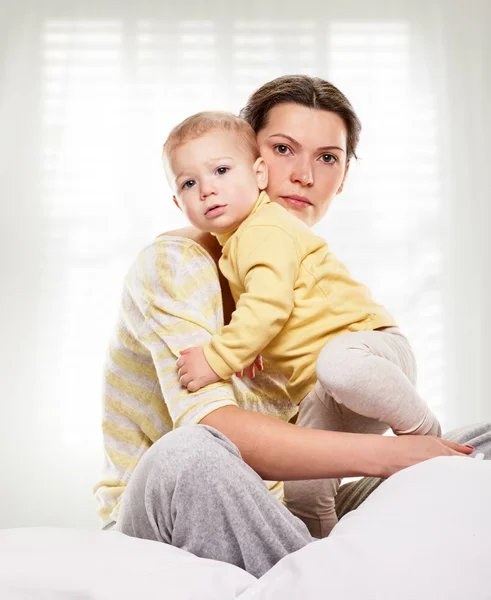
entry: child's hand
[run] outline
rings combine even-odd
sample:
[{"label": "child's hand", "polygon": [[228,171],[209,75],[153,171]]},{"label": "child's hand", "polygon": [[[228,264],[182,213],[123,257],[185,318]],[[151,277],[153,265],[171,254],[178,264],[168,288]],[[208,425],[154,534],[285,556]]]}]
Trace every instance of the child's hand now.
[{"label": "child's hand", "polygon": [[247,368],[235,373],[237,377],[241,378],[245,374],[251,378],[255,378],[256,371],[259,372],[263,370],[263,363],[261,355],[258,355],[252,364]]},{"label": "child's hand", "polygon": [[194,392],[209,384],[219,381],[220,377],[211,369],[205,357],[202,347],[193,347],[182,351],[179,358],[176,363],[179,368],[179,372],[180,382],[182,386],[187,388],[189,392]]}]

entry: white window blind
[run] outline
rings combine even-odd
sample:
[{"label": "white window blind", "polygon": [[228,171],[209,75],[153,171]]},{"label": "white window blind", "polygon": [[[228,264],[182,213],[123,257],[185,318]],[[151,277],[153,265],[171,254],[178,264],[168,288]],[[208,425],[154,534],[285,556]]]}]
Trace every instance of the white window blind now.
[{"label": "white window blind", "polygon": [[443,390],[444,365],[443,338],[443,306],[442,209],[437,138],[437,125],[433,96],[418,86],[411,59],[416,53],[412,45],[415,38],[406,22],[359,23],[342,22],[329,24],[326,31],[327,45],[326,67],[327,77],[343,90],[356,108],[363,124],[358,163],[354,162],[345,191],[335,200],[331,213],[318,229],[357,277],[369,285],[376,299],[388,306],[413,345],[418,363],[418,389],[440,416],[444,417]]}]

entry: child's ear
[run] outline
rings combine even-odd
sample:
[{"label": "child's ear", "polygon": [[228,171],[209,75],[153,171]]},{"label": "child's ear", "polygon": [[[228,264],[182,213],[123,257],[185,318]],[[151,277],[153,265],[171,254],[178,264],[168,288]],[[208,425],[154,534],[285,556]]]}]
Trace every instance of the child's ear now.
[{"label": "child's ear", "polygon": [[261,191],[267,188],[268,180],[268,169],[266,164],[263,158],[259,157],[254,163],[253,167],[256,177],[258,187]]},{"label": "child's ear", "polygon": [[177,196],[173,196],[173,201],[176,206],[182,211],[181,207],[180,206],[176,197]]},{"label": "child's ear", "polygon": [[340,194],[343,190],[344,186],[348,173],[350,165],[350,160],[348,160],[346,164],[345,170],[342,182],[337,191],[336,194]]}]

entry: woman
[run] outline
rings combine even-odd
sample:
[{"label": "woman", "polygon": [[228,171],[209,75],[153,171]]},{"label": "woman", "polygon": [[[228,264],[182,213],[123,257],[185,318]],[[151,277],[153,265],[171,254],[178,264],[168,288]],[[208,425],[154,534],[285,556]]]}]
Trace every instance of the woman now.
[{"label": "woman", "polygon": [[[286,398],[280,379],[266,368],[253,379],[235,379],[229,383],[218,383],[192,394],[179,385],[176,361],[181,349],[202,344],[229,319],[233,306],[227,286],[217,275],[216,263],[221,251],[214,237],[187,228],[161,236],[141,253],[125,280],[120,321],[110,349],[106,372],[105,418],[104,423],[106,469],[97,487],[101,515],[106,525],[116,522],[116,529],[130,535],[170,543],[200,556],[232,563],[259,577],[284,556],[313,540],[304,524],[279,501],[282,486],[273,482],[358,476],[387,477],[403,468],[436,456],[470,454],[468,447],[431,437],[384,437],[373,434],[345,433],[305,429],[292,423],[298,409]],[[351,158],[355,156],[360,130],[359,120],[345,96],[326,81],[300,76],[286,76],[263,85],[250,99],[242,114],[257,132],[260,151],[269,167],[268,195],[309,225],[323,217],[335,195],[342,191]],[[480,450],[489,449],[491,435],[491,427],[485,428]],[[357,497],[367,481],[348,487]],[[461,438],[466,444],[477,433],[470,428]],[[354,507],[344,492],[343,512]]]}]

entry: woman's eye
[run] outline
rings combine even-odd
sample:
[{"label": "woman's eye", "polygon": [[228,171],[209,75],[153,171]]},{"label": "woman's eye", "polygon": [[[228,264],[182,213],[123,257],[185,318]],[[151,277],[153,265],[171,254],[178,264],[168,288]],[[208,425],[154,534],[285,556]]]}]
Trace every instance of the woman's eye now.
[{"label": "woman's eye", "polygon": [[192,188],[195,184],[195,181],[193,180],[189,180],[184,183],[183,182],[182,188],[184,189],[188,189]]},{"label": "woman's eye", "polygon": [[274,148],[278,154],[283,155],[288,155],[290,152],[290,148],[287,146],[282,144],[278,144],[274,146]]},{"label": "woman's eye", "polygon": [[219,167],[216,171],[217,174],[219,175],[223,175],[228,172],[229,168],[227,167]]},{"label": "woman's eye", "polygon": [[329,164],[335,163],[337,159],[334,155],[330,154],[323,154],[321,158],[324,163]]}]

